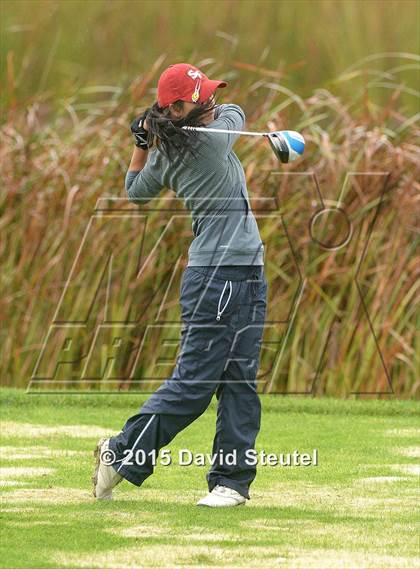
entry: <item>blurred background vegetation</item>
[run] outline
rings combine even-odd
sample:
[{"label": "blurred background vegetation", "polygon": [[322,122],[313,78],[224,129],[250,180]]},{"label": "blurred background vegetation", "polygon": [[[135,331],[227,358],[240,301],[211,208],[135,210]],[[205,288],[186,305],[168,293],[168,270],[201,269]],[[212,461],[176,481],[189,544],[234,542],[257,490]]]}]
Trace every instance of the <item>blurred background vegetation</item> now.
[{"label": "blurred background vegetation", "polygon": [[[3,183],[0,195],[1,323],[0,351],[1,381],[7,385],[27,386],[52,321],[69,274],[99,197],[124,197],[123,181],[132,146],[127,126],[135,113],[154,102],[157,77],[172,62],[191,61],[212,77],[231,81],[219,100],[239,103],[246,111],[249,130],[291,128],[302,131],[308,143],[304,161],[279,168],[266,145],[243,138],[235,148],[243,163],[251,197],[276,196],[306,285],[299,310],[305,315],[289,327],[277,322],[286,319],[300,278],[281,223],[259,216],[259,226],[267,249],[266,270],[270,284],[269,321],[278,323],[266,328],[260,376],[262,390],[347,396],[353,392],[390,393],[409,398],[418,394],[418,337],[416,333],[418,170],[419,4],[413,0],[387,1],[330,0],[270,1],[225,0],[211,1],[9,1],[1,1],[1,158]],[[147,240],[138,260],[140,224],[102,224],[95,236],[95,252],[81,249],[81,265],[72,293],[63,299],[62,320],[75,318],[75,311],[103,322],[104,290],[96,292],[105,262],[99,255],[117,243],[111,287],[113,298],[119,298],[118,320],[137,313],[135,333],[117,369],[132,369],[133,358],[147,322],[179,321],[178,296],[181,271],[191,233],[188,219],[164,240],[158,256],[138,281],[134,271],[170,222],[162,213],[150,212]],[[347,183],[345,206],[356,231],[348,248],[332,253],[316,247],[307,230],[307,222],[319,206],[312,178],[295,175],[307,171],[315,173],[325,199],[334,202],[349,172],[372,172],[373,176],[356,175]],[[150,364],[163,336],[156,335],[143,345],[141,362],[136,364],[136,377],[161,378],[169,376],[172,366]],[[56,378],[74,377],[66,387],[86,388],[91,384],[79,380],[81,366],[62,366]],[[134,383],[120,380],[110,372],[100,389],[129,389]],[[369,233],[384,182],[381,172],[389,173],[387,189],[373,233]],[[356,287],[356,262],[370,234],[369,243]],[[269,341],[283,347],[281,362],[274,366]],[[154,309],[149,298],[168,287],[168,295]],[[63,337],[50,338],[51,363]],[[80,347],[77,356],[86,362],[86,352]],[[372,318],[367,320],[361,296]],[[102,364],[106,366],[109,355],[102,353]],[[103,377],[95,370],[89,377]],[[141,385],[154,388],[152,380]]]},{"label": "blurred background vegetation", "polygon": [[[165,63],[172,61],[194,61],[210,59],[226,78],[240,78],[241,84],[264,74],[259,68],[270,70],[267,76],[277,80],[304,97],[309,95],[315,87],[327,87],[336,82],[339,75],[365,58],[373,55],[373,69],[377,79],[387,79],[378,73],[389,68],[388,62],[376,55],[383,53],[418,53],[418,3],[413,0],[299,0],[295,1],[201,0],[150,1],[114,0],[25,0],[13,1],[3,0],[1,4],[2,14],[2,79],[9,88],[2,91],[2,100],[25,103],[38,94],[68,97],[79,87],[90,85],[119,85],[149,71],[159,55],[166,56]],[[410,74],[410,67],[399,72]]]}]

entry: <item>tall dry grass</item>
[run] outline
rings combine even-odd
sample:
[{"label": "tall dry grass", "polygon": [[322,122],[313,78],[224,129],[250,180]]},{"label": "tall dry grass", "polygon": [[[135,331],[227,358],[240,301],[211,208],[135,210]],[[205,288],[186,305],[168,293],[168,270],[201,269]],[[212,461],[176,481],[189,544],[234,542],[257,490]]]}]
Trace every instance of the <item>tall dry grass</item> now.
[{"label": "tall dry grass", "polygon": [[[397,72],[387,74],[386,81],[353,67],[328,88],[316,90],[304,100],[260,68],[257,81],[238,84],[227,96],[246,110],[249,129],[291,128],[302,131],[308,143],[304,160],[280,168],[266,144],[243,138],[237,142],[236,151],[242,161],[266,251],[266,272],[269,283],[269,307],[259,376],[262,391],[325,394],[344,396],[353,393],[393,393],[402,397],[414,397],[419,389],[416,329],[418,176],[419,158],[416,121],[402,101],[412,95],[399,81]],[[79,380],[90,336],[101,321],[132,321],[133,332],[114,368],[126,371],[133,367],[138,347],[142,348],[134,379],[147,377],[139,386],[154,389],[157,378],[168,377],[172,364],[155,360],[174,353],[179,330],[178,294],[181,271],[191,234],[189,218],[171,219],[171,213],[148,210],[147,232],[140,217],[95,217],[59,312],[55,312],[99,197],[125,197],[123,181],[132,146],[127,126],[135,111],[153,102],[153,87],[163,62],[160,58],[149,71],[126,87],[101,86],[81,90],[77,96],[61,100],[59,105],[39,95],[27,107],[10,108],[1,129],[3,188],[1,192],[1,377],[4,385],[27,386],[51,323],[68,321],[89,322],[78,350],[79,364],[59,368],[54,387],[60,387],[60,380],[71,380],[65,387],[90,388],[89,382]],[[353,226],[353,235],[347,247],[328,252],[311,239],[307,223],[322,204],[317,182],[325,205],[335,206],[339,198]],[[332,217],[316,231],[319,238],[327,240],[345,231],[343,220]],[[43,366],[51,372],[56,352],[66,336],[57,334],[49,340]],[[139,387],[132,379],[121,380],[111,369],[99,389]],[[100,377],[109,356],[104,349],[98,363],[92,363],[88,377]],[[175,323],[152,332],[141,345],[145,324]],[[137,267],[150,255],[148,269],[136,280]],[[379,105],[371,91],[381,88],[385,104]],[[163,337],[175,340],[173,348],[161,347]],[[201,63],[211,76],[214,62]],[[162,235],[157,253],[152,249]],[[398,63],[412,65],[411,58]],[[109,275],[109,291],[103,284]],[[112,250],[112,265],[106,262]],[[169,194],[161,194],[164,205]],[[372,230],[379,202],[381,206]],[[274,198],[268,202],[257,198]]]}]

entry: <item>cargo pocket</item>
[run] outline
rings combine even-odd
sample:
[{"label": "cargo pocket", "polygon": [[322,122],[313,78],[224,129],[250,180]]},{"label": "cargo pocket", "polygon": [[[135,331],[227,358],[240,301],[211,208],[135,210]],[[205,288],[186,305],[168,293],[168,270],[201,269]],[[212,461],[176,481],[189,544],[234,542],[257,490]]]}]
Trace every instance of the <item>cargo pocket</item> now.
[{"label": "cargo pocket", "polygon": [[254,299],[264,300],[266,301],[268,287],[268,283],[265,276],[264,272],[262,272],[261,275],[255,275],[250,279],[252,295]]},{"label": "cargo pocket", "polygon": [[205,277],[204,275],[193,270],[189,267],[187,267],[184,272],[180,289],[180,295],[181,315],[184,323],[188,323],[192,321],[198,303],[199,303],[205,284]]}]

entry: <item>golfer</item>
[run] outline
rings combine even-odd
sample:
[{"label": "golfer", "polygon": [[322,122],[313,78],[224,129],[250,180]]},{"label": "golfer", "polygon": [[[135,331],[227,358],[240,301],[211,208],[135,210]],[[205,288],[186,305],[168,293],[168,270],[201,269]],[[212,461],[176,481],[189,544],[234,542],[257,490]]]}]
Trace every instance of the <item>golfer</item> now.
[{"label": "golfer", "polygon": [[[187,125],[231,130],[243,130],[245,114],[236,104],[216,104],[215,91],[228,83],[210,79],[192,64],[173,64],[163,72],[158,81],[157,102],[131,125],[136,144],[125,180],[129,200],[142,204],[157,196],[163,188],[170,188],[183,199],[192,216],[194,238],[189,248],[187,266],[183,274],[180,293],[182,317],[181,346],[172,375],[148,399],[137,414],[128,419],[121,432],[114,437],[100,440],[95,451],[94,496],[98,499],[111,499],[113,489],[123,478],[139,487],[153,472],[158,452],[206,410],[215,393],[218,401],[216,428],[212,454],[216,458],[207,475],[209,493],[198,502],[199,506],[222,507],[243,505],[249,497],[249,488],[256,475],[256,466],[248,464],[246,452],[254,447],[260,427],[261,408],[256,382],[266,310],[267,283],[264,272],[264,250],[256,221],[250,206],[243,167],[232,148],[239,134],[200,132],[181,128]],[[224,461],[226,455],[234,456],[234,460]]]}]

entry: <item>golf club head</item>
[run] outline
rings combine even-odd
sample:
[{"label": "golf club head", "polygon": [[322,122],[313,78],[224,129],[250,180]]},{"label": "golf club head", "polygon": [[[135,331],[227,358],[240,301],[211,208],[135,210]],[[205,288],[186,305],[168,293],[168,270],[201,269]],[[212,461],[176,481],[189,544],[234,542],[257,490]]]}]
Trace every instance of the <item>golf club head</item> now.
[{"label": "golf club head", "polygon": [[305,148],[305,142],[303,136],[297,132],[293,131],[277,131],[264,134],[268,139],[271,146],[276,156],[282,163],[286,163],[294,161],[301,156],[302,156]]}]

